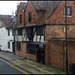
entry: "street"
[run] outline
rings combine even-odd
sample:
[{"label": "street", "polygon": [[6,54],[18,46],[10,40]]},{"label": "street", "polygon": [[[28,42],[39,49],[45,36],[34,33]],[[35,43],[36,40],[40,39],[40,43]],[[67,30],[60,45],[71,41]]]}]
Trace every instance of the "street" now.
[{"label": "street", "polygon": [[[41,64],[37,62],[32,61],[18,56],[13,54],[13,53],[6,52],[0,51],[0,74],[64,74],[66,73],[61,71],[61,70],[48,66]],[[2,71],[3,71],[3,72],[2,73]]]},{"label": "street", "polygon": [[[3,61],[2,60],[1,58],[0,61],[0,74],[23,74],[22,71],[21,73],[19,68],[17,68],[11,64],[10,65]],[[18,69],[18,70],[17,71],[17,69]]]}]

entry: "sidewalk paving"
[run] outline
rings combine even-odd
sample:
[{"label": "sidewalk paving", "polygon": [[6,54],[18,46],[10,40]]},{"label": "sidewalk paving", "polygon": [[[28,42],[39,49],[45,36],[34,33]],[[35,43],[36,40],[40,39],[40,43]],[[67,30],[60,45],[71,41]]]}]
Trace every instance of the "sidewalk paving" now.
[{"label": "sidewalk paving", "polygon": [[17,66],[21,68],[25,71],[29,72],[31,74],[64,74],[66,73],[61,71],[61,70],[48,66],[41,64],[40,63],[29,60],[22,57],[20,57],[16,55],[15,55],[12,53],[0,51],[0,58],[1,58]]}]

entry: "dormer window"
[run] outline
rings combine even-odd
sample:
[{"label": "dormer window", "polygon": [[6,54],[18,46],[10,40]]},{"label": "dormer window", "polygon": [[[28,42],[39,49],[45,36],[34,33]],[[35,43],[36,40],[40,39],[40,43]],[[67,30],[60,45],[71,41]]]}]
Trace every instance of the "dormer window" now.
[{"label": "dormer window", "polygon": [[31,18],[32,14],[30,11],[29,16],[29,23],[31,23],[32,17]]},{"label": "dormer window", "polygon": [[22,15],[20,15],[20,24],[22,24]]},{"label": "dormer window", "polygon": [[[67,16],[72,16],[71,7],[67,7]],[[64,8],[64,17],[65,15],[65,6]]]}]

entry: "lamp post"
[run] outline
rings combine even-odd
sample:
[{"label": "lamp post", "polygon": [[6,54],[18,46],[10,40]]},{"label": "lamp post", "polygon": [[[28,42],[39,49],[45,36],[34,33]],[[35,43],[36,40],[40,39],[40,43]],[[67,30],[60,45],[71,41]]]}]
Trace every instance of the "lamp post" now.
[{"label": "lamp post", "polygon": [[68,58],[67,45],[67,5],[66,7],[67,3],[66,0],[65,1],[65,39],[66,47],[65,45],[66,55],[66,74],[68,74]]}]

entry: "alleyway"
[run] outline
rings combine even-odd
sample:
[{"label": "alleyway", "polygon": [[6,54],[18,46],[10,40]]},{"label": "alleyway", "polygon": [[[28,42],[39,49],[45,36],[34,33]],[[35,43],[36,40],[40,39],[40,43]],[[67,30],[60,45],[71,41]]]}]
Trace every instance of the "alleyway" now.
[{"label": "alleyway", "polygon": [[24,58],[17,56],[12,53],[4,52],[0,51],[0,59],[3,60],[3,61],[9,63],[7,64],[12,64],[9,66],[13,65],[12,68],[14,66],[18,68],[19,68],[22,73],[35,74],[65,74],[65,73],[55,68],[41,64],[38,63]]}]

